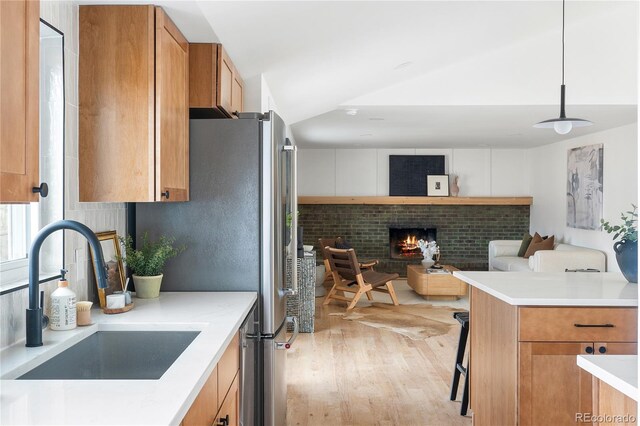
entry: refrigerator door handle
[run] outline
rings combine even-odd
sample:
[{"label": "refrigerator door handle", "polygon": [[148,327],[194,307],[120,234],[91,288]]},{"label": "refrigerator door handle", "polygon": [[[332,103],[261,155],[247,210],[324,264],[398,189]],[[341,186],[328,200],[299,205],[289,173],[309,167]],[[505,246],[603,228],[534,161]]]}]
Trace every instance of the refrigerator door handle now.
[{"label": "refrigerator door handle", "polygon": [[297,246],[298,236],[297,237],[298,221],[298,209],[297,186],[297,147],[291,144],[291,145],[283,145],[283,152],[291,154],[290,171],[291,186],[290,189],[291,220],[291,230],[290,255],[292,260],[291,273],[291,289],[285,289],[284,292],[287,296],[292,296],[298,294]]},{"label": "refrigerator door handle", "polygon": [[287,342],[275,342],[275,348],[281,350],[290,349],[290,348],[296,339],[298,335],[299,331],[299,327],[298,318],[294,316],[290,316],[286,318],[286,323],[292,322],[294,327],[293,332],[291,336]]}]

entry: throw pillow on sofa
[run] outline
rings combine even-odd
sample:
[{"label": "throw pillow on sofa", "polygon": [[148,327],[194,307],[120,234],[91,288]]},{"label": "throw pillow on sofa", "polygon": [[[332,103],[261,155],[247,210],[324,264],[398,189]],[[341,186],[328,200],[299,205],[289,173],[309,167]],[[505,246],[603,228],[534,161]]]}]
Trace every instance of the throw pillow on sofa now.
[{"label": "throw pillow on sofa", "polygon": [[525,258],[529,258],[531,256],[536,252],[540,250],[553,250],[554,246],[554,236],[546,237],[542,237],[536,232],[524,256]]},{"label": "throw pillow on sofa", "polygon": [[533,238],[528,232],[523,235],[523,239],[519,250],[517,256],[520,257],[524,257],[525,254]]}]

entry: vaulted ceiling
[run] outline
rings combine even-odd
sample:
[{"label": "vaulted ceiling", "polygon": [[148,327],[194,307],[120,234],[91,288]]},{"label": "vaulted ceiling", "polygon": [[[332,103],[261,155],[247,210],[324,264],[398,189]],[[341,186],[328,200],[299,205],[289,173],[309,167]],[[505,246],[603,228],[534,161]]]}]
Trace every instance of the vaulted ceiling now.
[{"label": "vaulted ceiling", "polygon": [[[299,1],[156,1],[164,6],[190,41],[221,41],[245,80],[263,76],[279,109],[300,145],[310,147],[455,147],[472,146],[519,147],[540,145],[566,138],[550,130],[532,129],[533,123],[558,116],[561,57],[562,1]],[[572,136],[595,132],[637,121],[639,8],[637,1],[566,1],[566,59],[567,115],[591,119],[596,125],[572,131]],[[346,109],[358,109],[357,115],[346,115]]]}]

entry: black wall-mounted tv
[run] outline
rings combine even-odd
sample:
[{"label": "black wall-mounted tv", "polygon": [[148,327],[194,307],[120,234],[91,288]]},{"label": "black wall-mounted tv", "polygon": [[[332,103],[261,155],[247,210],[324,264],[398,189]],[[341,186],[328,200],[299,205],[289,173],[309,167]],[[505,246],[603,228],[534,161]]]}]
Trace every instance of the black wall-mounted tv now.
[{"label": "black wall-mounted tv", "polygon": [[389,196],[427,196],[427,186],[426,179],[427,175],[440,175],[445,174],[445,155],[389,155]]}]

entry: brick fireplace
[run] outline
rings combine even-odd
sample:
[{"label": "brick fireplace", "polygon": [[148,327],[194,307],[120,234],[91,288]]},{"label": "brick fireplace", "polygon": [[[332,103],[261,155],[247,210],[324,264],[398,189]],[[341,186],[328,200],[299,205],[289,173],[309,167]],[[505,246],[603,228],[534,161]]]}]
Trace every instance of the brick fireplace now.
[{"label": "brick fireplace", "polygon": [[[299,222],[304,228],[304,244],[312,244],[317,248],[319,238],[340,236],[346,239],[355,248],[359,258],[379,259],[378,270],[386,272],[396,272],[406,277],[406,265],[420,263],[421,255],[408,258],[391,258],[390,229],[397,228],[434,229],[434,237],[437,241],[441,252],[441,263],[451,264],[463,270],[488,270],[487,253],[488,241],[496,239],[521,239],[523,233],[529,231],[530,206],[526,205],[407,205],[403,204],[391,205],[351,204],[334,205],[324,204],[302,204],[300,208]],[[317,259],[321,263],[321,255]]]}]

